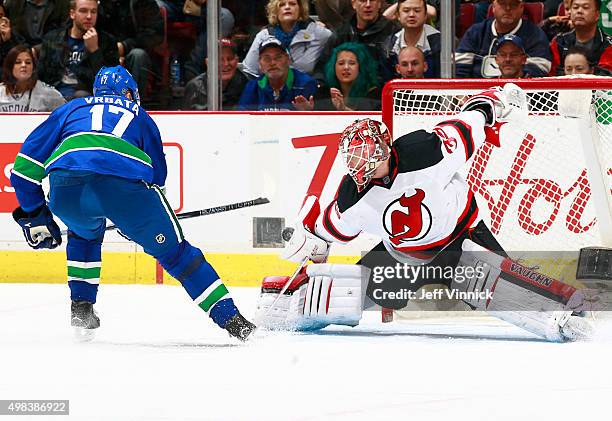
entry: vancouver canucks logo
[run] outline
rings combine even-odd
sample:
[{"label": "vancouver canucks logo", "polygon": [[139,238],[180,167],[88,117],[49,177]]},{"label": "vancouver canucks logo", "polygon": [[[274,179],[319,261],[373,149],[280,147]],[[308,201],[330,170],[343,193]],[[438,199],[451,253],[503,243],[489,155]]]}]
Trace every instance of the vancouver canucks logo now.
[{"label": "vancouver canucks logo", "polygon": [[386,231],[389,235],[389,240],[396,246],[402,246],[406,243],[419,240],[425,237],[431,229],[432,223],[432,217],[431,212],[423,202],[426,193],[420,189],[415,189],[413,194],[409,195],[405,194],[388,205],[383,214],[383,224]]}]

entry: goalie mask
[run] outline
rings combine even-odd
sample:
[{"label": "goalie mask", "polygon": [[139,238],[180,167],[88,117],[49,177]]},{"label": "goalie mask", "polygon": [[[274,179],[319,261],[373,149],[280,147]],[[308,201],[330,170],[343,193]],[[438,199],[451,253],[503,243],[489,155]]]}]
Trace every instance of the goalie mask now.
[{"label": "goalie mask", "polygon": [[358,120],[353,123],[344,130],[340,137],[339,150],[349,175],[353,178],[357,186],[358,192],[360,192],[367,186],[371,179],[373,173],[380,164],[389,158],[390,152],[391,138],[387,128],[383,123],[370,119]]}]

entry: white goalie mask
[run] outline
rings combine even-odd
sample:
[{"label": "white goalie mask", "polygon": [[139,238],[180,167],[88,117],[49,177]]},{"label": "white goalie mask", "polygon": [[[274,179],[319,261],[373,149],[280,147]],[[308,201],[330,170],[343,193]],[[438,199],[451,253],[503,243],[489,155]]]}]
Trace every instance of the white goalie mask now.
[{"label": "white goalie mask", "polygon": [[380,164],[389,158],[391,141],[390,134],[385,124],[376,120],[368,119],[357,120],[346,128],[341,135],[339,145],[339,150],[348,173],[353,179],[357,186],[358,192],[363,191],[370,181],[373,173]]}]

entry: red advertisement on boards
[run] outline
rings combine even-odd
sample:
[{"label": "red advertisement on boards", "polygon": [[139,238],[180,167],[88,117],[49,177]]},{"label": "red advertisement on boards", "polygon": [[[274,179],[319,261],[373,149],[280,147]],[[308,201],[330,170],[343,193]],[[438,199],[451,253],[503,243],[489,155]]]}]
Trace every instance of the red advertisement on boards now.
[{"label": "red advertisement on boards", "polygon": [[10,213],[19,205],[14,190],[11,186],[10,181],[10,176],[14,161],[21,147],[22,143],[0,143],[0,213]]}]

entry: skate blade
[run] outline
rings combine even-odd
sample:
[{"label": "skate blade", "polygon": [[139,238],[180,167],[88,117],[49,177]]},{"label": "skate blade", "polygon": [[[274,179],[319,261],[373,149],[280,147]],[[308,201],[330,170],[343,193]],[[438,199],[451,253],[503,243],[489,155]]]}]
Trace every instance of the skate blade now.
[{"label": "skate blade", "polygon": [[85,343],[83,342],[88,342],[92,341],[95,337],[96,334],[95,329],[87,329],[78,327],[74,327],[73,329],[74,338],[76,342]]}]

